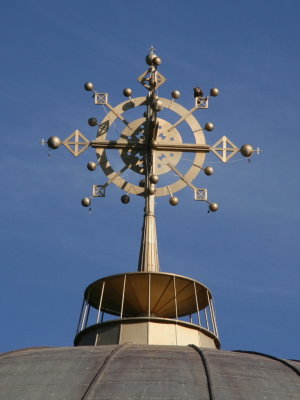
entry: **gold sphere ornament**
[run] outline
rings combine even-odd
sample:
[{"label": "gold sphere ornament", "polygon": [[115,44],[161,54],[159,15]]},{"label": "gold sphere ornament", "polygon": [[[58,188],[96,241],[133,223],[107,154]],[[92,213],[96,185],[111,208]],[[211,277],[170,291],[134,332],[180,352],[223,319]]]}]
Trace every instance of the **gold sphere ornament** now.
[{"label": "gold sphere ornament", "polygon": [[152,61],[152,62],[154,66],[158,66],[162,64],[162,61],[160,57],[157,56],[153,58]]},{"label": "gold sphere ornament", "polygon": [[163,108],[163,104],[161,100],[157,100],[154,104],[154,110],[158,112],[162,110]]},{"label": "gold sphere ornament", "polygon": [[219,89],[217,88],[212,88],[210,91],[210,95],[214,97],[218,96],[219,94]]},{"label": "gold sphere ornament", "polygon": [[214,124],[211,122],[207,122],[205,125],[205,130],[208,131],[213,131],[214,127]]},{"label": "gold sphere ornament", "polygon": [[93,171],[97,168],[97,163],[92,161],[88,163],[87,166],[88,170]]},{"label": "gold sphere ornament", "polygon": [[171,93],[172,98],[175,99],[176,99],[180,98],[181,94],[179,90],[173,90]]},{"label": "gold sphere ornament", "polygon": [[155,149],[156,149],[158,145],[158,141],[157,140],[153,140],[152,143],[152,148]]},{"label": "gold sphere ornament", "polygon": [[149,179],[152,184],[157,184],[159,180],[159,176],[157,175],[151,175]]},{"label": "gold sphere ornament", "polygon": [[94,87],[92,82],[86,82],[84,85],[84,89],[87,91],[92,91]]},{"label": "gold sphere ornament", "polygon": [[179,201],[178,197],[174,196],[171,196],[169,200],[170,205],[174,206],[178,205]]},{"label": "gold sphere ornament", "polygon": [[86,197],[82,199],[81,202],[82,206],[87,207],[89,207],[91,204],[91,199],[87,197]]},{"label": "gold sphere ornament", "polygon": [[53,149],[57,149],[62,144],[61,139],[57,136],[53,136],[49,138],[47,142],[49,148]]},{"label": "gold sphere ornament", "polygon": [[214,171],[213,167],[209,166],[205,168],[204,167],[204,172],[207,176],[211,176],[214,172]]},{"label": "gold sphere ornament", "polygon": [[132,89],[130,88],[125,88],[123,91],[123,95],[126,97],[130,97],[132,94]]},{"label": "gold sphere ornament", "polygon": [[214,202],[210,202],[212,203],[209,203],[209,210],[213,212],[216,212],[219,208],[219,207],[218,203]]},{"label": "gold sphere ornament", "polygon": [[151,195],[155,194],[155,187],[152,183],[148,188],[147,191],[149,195]]},{"label": "gold sphere ornament", "polygon": [[244,144],[246,145],[241,146],[240,150],[241,154],[245,157],[249,157],[253,154],[254,150],[252,146],[248,144]]},{"label": "gold sphere ornament", "polygon": [[153,61],[155,57],[156,58],[157,57],[158,59],[157,55],[155,54],[148,54],[146,57],[146,62],[149,66],[153,65]]}]

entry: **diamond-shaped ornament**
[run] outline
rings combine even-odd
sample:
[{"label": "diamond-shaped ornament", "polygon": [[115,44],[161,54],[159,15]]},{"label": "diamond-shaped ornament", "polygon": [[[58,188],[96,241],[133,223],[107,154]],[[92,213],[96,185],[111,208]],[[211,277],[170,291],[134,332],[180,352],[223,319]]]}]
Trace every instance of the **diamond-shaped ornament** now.
[{"label": "diamond-shaped ornament", "polygon": [[105,190],[106,186],[104,185],[93,185],[93,197],[105,197]]},{"label": "diamond-shaped ornament", "polygon": [[79,130],[75,130],[68,138],[63,141],[63,145],[76,157],[78,156],[88,148],[90,144],[90,142]]},{"label": "diamond-shaped ornament", "polygon": [[210,147],[211,150],[221,161],[226,162],[237,153],[240,149],[236,147],[236,145],[232,142],[225,136],[222,137],[222,138],[217,141],[214,145]]},{"label": "diamond-shaped ornament", "polygon": [[199,97],[199,96],[195,98],[195,106],[199,109],[207,109],[208,107],[208,97]]},{"label": "diamond-shaped ornament", "polygon": [[108,93],[105,93],[95,92],[94,97],[96,106],[97,105],[105,105],[108,101]]},{"label": "diamond-shaped ornament", "polygon": [[198,188],[194,190],[194,200],[199,201],[207,201],[208,196],[207,193],[207,189],[200,189]]},{"label": "diamond-shaped ornament", "polygon": [[[147,90],[150,89],[150,85],[147,83],[149,82],[151,78],[150,75],[151,69],[149,69],[144,72],[144,73],[140,75],[137,79]],[[160,87],[163,83],[165,83],[167,79],[158,71],[156,71],[156,89]]]}]

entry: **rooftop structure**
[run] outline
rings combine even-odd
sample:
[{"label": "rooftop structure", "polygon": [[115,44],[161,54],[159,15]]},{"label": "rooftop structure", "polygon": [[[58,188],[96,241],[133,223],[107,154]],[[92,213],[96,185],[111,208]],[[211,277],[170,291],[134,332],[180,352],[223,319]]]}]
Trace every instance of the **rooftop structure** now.
[{"label": "rooftop structure", "polygon": [[146,91],[146,96],[134,97],[132,88],[122,90],[127,100],[114,107],[109,102],[108,93],[96,91],[92,82],[87,82],[84,86],[87,91],[92,93],[95,104],[103,109],[104,117],[100,122],[93,116],[87,122],[96,129],[96,138],[91,141],[77,129],[63,141],[55,135],[47,140],[48,148],[56,149],[63,145],[76,157],[92,147],[96,152],[98,161],[90,161],[87,166],[90,171],[101,168],[108,181],[93,186],[91,195],[82,199],[82,205],[90,209],[93,199],[106,197],[110,183],[114,184],[125,192],[121,197],[121,202],[127,205],[132,195],[140,196],[144,201],[144,213],[142,234],[137,266],[137,271],[101,278],[90,284],[85,291],[73,348],[55,348],[27,349],[2,355],[4,381],[0,385],[0,393],[4,399],[149,399],[299,399],[299,362],[283,360],[257,353],[221,351],[212,293],[205,285],[193,279],[175,274],[161,272],[156,231],[155,202],[156,197],[168,197],[171,207],[180,203],[176,193],[187,186],[192,190],[194,200],[207,204],[208,212],[217,212],[219,205],[210,200],[207,189],[196,186],[195,180],[200,173],[212,176],[214,169],[205,163],[207,153],[212,152],[220,161],[227,163],[237,152],[247,158],[260,151],[247,144],[238,147],[225,135],[211,145],[206,143],[205,132],[214,130],[213,122],[200,123],[194,114],[208,108],[210,101],[220,93],[215,87],[206,95],[201,87],[193,87],[194,106],[189,110],[179,104],[180,92],[176,89],[172,91],[171,98],[159,97],[158,90],[167,79],[158,71],[162,61],[152,46],[146,58],[148,67],[137,79]]},{"label": "rooftop structure", "polygon": [[[162,62],[152,47],[146,58],[147,68],[137,79],[147,92],[146,96],[132,97],[134,91],[130,88],[124,88],[123,93],[127,100],[114,107],[109,102],[109,94],[94,90],[94,83],[88,82],[83,86],[88,92],[92,92],[95,105],[104,108],[104,117],[100,123],[94,116],[88,120],[89,125],[97,129],[96,140],[89,141],[81,131],[76,130],[63,141],[56,136],[50,137],[47,142],[50,149],[56,149],[63,144],[76,158],[90,147],[95,149],[98,160],[89,162],[87,167],[91,172],[100,167],[108,179],[105,184],[93,185],[92,196],[83,198],[81,203],[85,207],[90,207],[93,198],[105,197],[108,186],[112,183],[116,185],[126,193],[121,198],[122,203],[127,204],[130,200],[130,195],[136,195],[145,199],[144,218],[138,265],[138,272],[107,277],[94,282],[86,289],[74,345],[92,345],[125,343],[185,345],[192,343],[200,346],[220,348],[212,295],[208,288],[199,282],[186,277],[160,273],[160,267],[156,229],[155,198],[162,196],[168,196],[170,205],[175,206],[180,202],[175,193],[188,186],[193,190],[194,200],[207,203],[209,212],[218,211],[218,203],[208,201],[208,192],[206,188],[198,188],[193,182],[200,172],[210,175],[214,172],[213,168],[205,163],[206,154],[212,152],[225,163],[238,153],[250,158],[255,151],[249,143],[238,148],[231,140],[224,136],[213,145],[207,145],[204,132],[214,130],[213,122],[206,122],[202,128],[194,113],[208,109],[210,99],[219,95],[218,88],[212,88],[207,96],[200,87],[193,88],[194,106],[189,110],[179,104],[180,93],[177,89],[172,91],[170,99],[158,96],[158,90],[167,80],[158,70]],[[169,122],[164,115],[164,111],[176,117],[176,123]],[[120,130],[115,123],[118,119],[122,125]]]}]

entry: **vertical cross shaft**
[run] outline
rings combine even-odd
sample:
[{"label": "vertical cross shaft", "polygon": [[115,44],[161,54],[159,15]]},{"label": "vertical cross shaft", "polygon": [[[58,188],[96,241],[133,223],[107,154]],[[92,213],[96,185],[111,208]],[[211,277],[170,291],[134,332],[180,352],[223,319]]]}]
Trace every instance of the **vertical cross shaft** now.
[{"label": "vertical cross shaft", "polygon": [[[152,141],[156,138],[157,125],[156,121],[157,115],[155,108],[151,107],[151,102],[153,106],[154,97],[156,94],[156,68],[152,66],[150,74],[150,84],[148,97],[150,101],[148,103],[146,116],[145,139],[148,149],[145,155],[145,197],[144,219],[143,224],[139,260],[138,271],[143,272],[159,272],[160,268],[158,252],[158,246],[155,213],[155,198],[154,191],[151,191],[151,186],[155,186],[150,182],[150,176],[155,174],[155,164],[154,155],[155,151],[151,145]],[[150,54],[153,55],[154,48],[151,45]]]},{"label": "vertical cross shaft", "polygon": [[138,271],[145,272],[159,272],[160,270],[158,251],[158,247],[156,227],[155,210],[155,195],[150,195],[145,198],[144,220],[143,224],[139,260]]}]

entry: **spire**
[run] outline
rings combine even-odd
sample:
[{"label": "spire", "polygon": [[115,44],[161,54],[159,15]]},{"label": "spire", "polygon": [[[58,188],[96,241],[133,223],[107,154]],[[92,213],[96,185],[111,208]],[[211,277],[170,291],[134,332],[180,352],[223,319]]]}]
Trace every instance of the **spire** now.
[{"label": "spire", "polygon": [[156,229],[155,204],[155,199],[154,195],[149,195],[151,196],[146,197],[145,204],[144,216],[144,220],[143,224],[139,258],[138,271],[143,272],[159,272],[160,268],[158,250],[157,232]]},{"label": "spire", "polygon": [[[94,85],[88,81],[84,86],[85,90],[92,92],[95,105],[104,108],[106,114],[100,123],[94,116],[87,121],[89,125],[97,128],[96,138],[90,141],[77,129],[63,141],[54,136],[49,138],[47,142],[50,149],[56,149],[63,144],[76,158],[90,147],[95,149],[99,162],[91,161],[86,166],[91,172],[100,167],[108,179],[104,184],[93,185],[92,196],[83,198],[82,203],[83,207],[90,207],[92,198],[105,197],[108,186],[113,183],[125,192],[121,197],[122,204],[130,203],[130,195],[137,195],[145,200],[144,215],[138,267],[138,271],[105,277],[90,284],[86,289],[74,345],[98,345],[130,342],[137,343],[180,345],[193,344],[197,346],[216,348],[220,348],[212,295],[207,287],[196,280],[175,274],[160,272],[155,213],[155,198],[168,196],[170,205],[175,206],[179,203],[179,198],[173,195],[186,187],[193,191],[194,199],[208,204],[208,210],[214,212],[218,210],[218,203],[208,201],[207,189],[199,188],[194,181],[202,171],[208,176],[213,175],[213,167],[205,165],[206,154],[210,152],[225,163],[239,152],[246,157],[250,157],[256,151],[249,144],[238,147],[224,135],[213,145],[206,144],[204,131],[211,132],[214,128],[213,122],[207,122],[201,126],[194,113],[208,108],[209,98],[218,96],[219,92],[218,88],[212,88],[207,96],[199,86],[194,88],[194,104],[190,110],[177,103],[181,92],[175,89],[171,93],[171,99],[160,97],[157,90],[167,79],[157,70],[163,61],[155,53],[152,45],[146,58],[147,68],[137,79],[147,92],[146,96],[132,97],[133,89],[124,88],[123,93],[127,100],[114,107],[109,102],[107,93],[94,90]],[[142,110],[138,117],[129,110]],[[118,130],[119,138],[115,140],[112,131]],[[194,154],[193,158],[185,157],[186,153]],[[173,113],[172,123],[166,119]],[[123,129],[117,129],[116,120]],[[180,129],[184,123],[186,129]],[[188,129],[190,134],[186,135]]]}]

